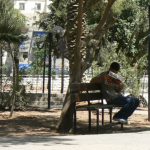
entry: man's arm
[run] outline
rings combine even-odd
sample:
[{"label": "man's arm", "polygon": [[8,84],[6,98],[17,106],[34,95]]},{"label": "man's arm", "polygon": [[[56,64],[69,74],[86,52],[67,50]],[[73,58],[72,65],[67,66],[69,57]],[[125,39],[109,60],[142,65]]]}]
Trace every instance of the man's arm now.
[{"label": "man's arm", "polygon": [[108,75],[106,75],[103,80],[104,84],[108,86],[106,87],[110,87],[108,88],[113,89],[117,92],[122,92],[125,86],[123,82],[119,80],[115,79]]},{"label": "man's arm", "polygon": [[115,88],[117,92],[123,92],[123,91],[125,87],[125,85],[121,82],[115,86],[117,87]]},{"label": "man's arm", "polygon": [[93,78],[92,78],[90,82],[90,83],[94,83],[101,84],[102,82],[102,77],[101,76],[97,76]]}]

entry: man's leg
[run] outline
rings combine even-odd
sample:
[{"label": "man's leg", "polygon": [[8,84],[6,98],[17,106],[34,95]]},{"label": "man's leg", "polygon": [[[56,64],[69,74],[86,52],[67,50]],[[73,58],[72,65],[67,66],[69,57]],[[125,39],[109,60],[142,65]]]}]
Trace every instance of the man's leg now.
[{"label": "man's leg", "polygon": [[122,96],[121,96],[117,98],[112,101],[111,103],[117,106],[122,106],[122,108],[115,114],[113,118],[116,118],[123,119],[127,120],[129,116],[133,115],[132,114],[138,106],[139,104],[139,99],[134,97],[126,96],[128,97]]}]

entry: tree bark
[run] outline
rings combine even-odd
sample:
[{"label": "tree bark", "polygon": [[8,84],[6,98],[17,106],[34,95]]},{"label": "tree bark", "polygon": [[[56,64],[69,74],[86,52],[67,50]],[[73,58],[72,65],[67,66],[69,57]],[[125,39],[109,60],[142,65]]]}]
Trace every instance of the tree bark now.
[{"label": "tree bark", "polygon": [[[77,23],[77,27],[76,38],[75,40],[76,42],[74,51],[71,51],[74,53],[70,54],[73,56],[73,60],[71,61],[70,62],[70,84],[74,82],[81,82],[81,51],[80,53],[81,47],[81,42],[82,28],[83,10],[83,0],[79,0],[78,3],[79,4],[78,8]],[[69,94],[70,92],[70,85],[68,91],[67,95],[63,109],[61,115],[57,128],[59,132],[69,132],[73,125],[73,116],[75,104],[72,100],[71,102],[71,95]]]},{"label": "tree bark", "polygon": [[95,38],[99,37],[99,34],[101,34],[103,28],[109,16],[110,11],[112,6],[116,0],[108,0],[108,2],[106,8],[102,17],[97,26],[95,30],[95,34],[94,37],[97,37]]},{"label": "tree bark", "polygon": [[3,67],[2,60],[2,50],[0,46],[0,92],[2,92],[2,65]]},{"label": "tree bark", "polygon": [[148,121],[150,121],[150,4],[148,10],[149,16],[148,14],[149,18],[149,38],[148,51]]},{"label": "tree bark", "polygon": [[19,51],[18,46],[16,47],[15,48],[12,60],[13,60],[13,89],[11,101],[11,108],[9,117],[12,117],[14,111],[15,105],[15,103],[18,97],[17,94],[18,91],[19,93],[19,62],[18,55]]}]

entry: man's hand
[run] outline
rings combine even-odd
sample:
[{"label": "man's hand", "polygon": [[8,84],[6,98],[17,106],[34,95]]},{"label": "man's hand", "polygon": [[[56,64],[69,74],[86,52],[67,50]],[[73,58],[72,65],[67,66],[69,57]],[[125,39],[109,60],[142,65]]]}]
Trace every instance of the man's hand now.
[{"label": "man's hand", "polygon": [[119,92],[123,91],[123,90],[125,86],[121,81],[117,86],[116,84],[116,91]]}]

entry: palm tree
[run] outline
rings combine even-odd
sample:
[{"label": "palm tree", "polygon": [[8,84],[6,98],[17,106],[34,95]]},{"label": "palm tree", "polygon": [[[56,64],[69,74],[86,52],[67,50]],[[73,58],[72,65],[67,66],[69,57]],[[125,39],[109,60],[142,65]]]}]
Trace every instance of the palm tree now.
[{"label": "palm tree", "polygon": [[[19,74],[18,70],[19,66],[19,61],[18,57],[19,51],[19,46],[21,43],[25,38],[25,36],[21,34],[24,32],[22,32],[25,27],[25,18],[24,16],[20,14],[21,13],[13,8],[13,4],[11,0],[4,0],[6,1],[0,0],[0,21],[1,19],[0,26],[0,40],[1,46],[5,46],[5,50],[11,55],[13,63],[13,89],[12,102],[11,106],[13,111],[15,101],[16,99],[16,94],[15,94],[19,89]],[[11,112],[13,112],[12,110]],[[12,116],[12,113],[11,114]]]}]

